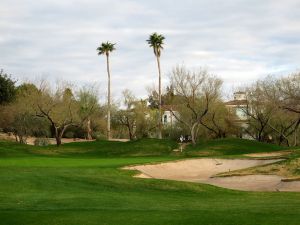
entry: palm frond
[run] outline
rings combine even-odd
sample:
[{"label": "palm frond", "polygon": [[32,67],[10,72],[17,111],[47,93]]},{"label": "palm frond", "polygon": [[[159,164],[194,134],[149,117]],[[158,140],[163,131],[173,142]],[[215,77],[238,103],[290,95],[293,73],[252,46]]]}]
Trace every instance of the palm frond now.
[{"label": "palm frond", "polygon": [[150,35],[148,40],[146,40],[149,45],[149,47],[153,48],[154,52],[154,53],[156,56],[160,56],[161,52],[161,51],[163,48],[165,37],[162,35],[155,32],[156,33],[154,33]]},{"label": "palm frond", "polygon": [[107,41],[108,42],[102,42],[100,46],[96,49],[98,51],[98,55],[106,54],[107,55],[111,52],[117,49],[115,47],[116,43],[111,43]]}]

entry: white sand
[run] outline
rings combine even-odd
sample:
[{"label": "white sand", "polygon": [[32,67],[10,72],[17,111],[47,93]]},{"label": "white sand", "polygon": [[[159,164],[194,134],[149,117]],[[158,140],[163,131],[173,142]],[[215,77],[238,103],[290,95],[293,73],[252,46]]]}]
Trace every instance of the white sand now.
[{"label": "white sand", "polygon": [[263,165],[280,161],[278,160],[258,160],[236,159],[232,160],[226,159],[194,159],[150,165],[142,165],[126,167],[125,169],[136,170],[142,172],[135,177],[144,178],[153,178],[197,182],[204,183],[226,188],[238,190],[253,191],[300,191],[300,181],[286,182],[281,181],[282,177],[271,175],[250,175],[244,176],[222,177],[212,177],[217,174],[230,171]]},{"label": "white sand", "polygon": [[252,157],[257,157],[255,158],[264,157],[276,157],[285,156],[291,154],[291,152],[287,151],[283,152],[278,152],[262,153],[257,153],[245,154],[245,156]]}]

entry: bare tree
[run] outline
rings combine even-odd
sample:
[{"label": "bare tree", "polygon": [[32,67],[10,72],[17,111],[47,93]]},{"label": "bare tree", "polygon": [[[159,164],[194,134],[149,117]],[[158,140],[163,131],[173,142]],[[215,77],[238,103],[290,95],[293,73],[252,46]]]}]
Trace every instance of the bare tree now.
[{"label": "bare tree", "polygon": [[133,140],[137,138],[144,137],[148,136],[150,130],[155,129],[157,125],[155,118],[151,116],[151,110],[147,106],[147,101],[143,100],[138,100],[133,94],[130,90],[127,89],[123,91],[123,103],[126,109],[121,109],[115,114],[114,119],[118,125],[126,127],[130,140]]},{"label": "bare tree", "polygon": [[191,71],[187,69],[183,66],[178,66],[173,69],[171,76],[171,84],[174,89],[176,95],[178,95],[176,102],[177,108],[179,112],[180,116],[179,116],[171,109],[169,109],[172,113],[175,118],[189,128],[193,145],[196,144],[197,136],[200,125],[204,125],[204,119],[210,110],[211,105],[218,100],[220,93],[220,89],[222,84],[221,80],[211,75],[205,70],[201,69],[197,71]]},{"label": "bare tree", "polygon": [[259,141],[264,141],[268,134],[267,130],[269,126],[268,125],[270,120],[274,114],[277,109],[265,96],[264,81],[258,81],[246,89],[246,107],[241,108],[248,117],[248,123],[249,125],[246,130],[247,133],[254,138]]},{"label": "bare tree", "polygon": [[276,80],[274,77],[270,76],[260,82],[263,93],[261,93],[260,98],[268,102],[268,105],[272,105],[273,110],[272,113],[272,118],[269,120],[268,125],[272,130],[278,138],[278,144],[282,144],[283,140],[289,147],[289,143],[291,139],[290,136],[294,135],[294,145],[298,144],[297,143],[297,131],[300,124],[300,114],[298,113],[300,104],[300,89],[300,74],[295,74],[290,76],[279,79]]},{"label": "bare tree", "polygon": [[281,97],[279,100],[280,100],[280,106],[281,108],[289,111],[295,113],[300,114],[300,73],[297,73],[281,79],[277,81],[276,85]]},{"label": "bare tree", "polygon": [[37,95],[32,103],[33,107],[35,110],[36,116],[46,118],[49,122],[54,132],[57,146],[61,146],[61,140],[64,133],[68,127],[77,125],[80,123],[79,112],[80,108],[78,103],[75,99],[73,95],[72,91],[69,87],[63,86],[61,87],[57,86],[55,90],[51,91],[50,87],[44,84],[41,85],[39,96]]}]

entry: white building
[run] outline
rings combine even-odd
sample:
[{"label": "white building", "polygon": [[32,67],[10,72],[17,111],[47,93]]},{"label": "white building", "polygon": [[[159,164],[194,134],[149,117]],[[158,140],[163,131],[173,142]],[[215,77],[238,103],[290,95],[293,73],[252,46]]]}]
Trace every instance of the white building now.
[{"label": "white building", "polygon": [[252,137],[248,135],[245,131],[249,126],[248,122],[249,118],[246,112],[247,103],[246,92],[242,92],[240,91],[234,93],[234,99],[225,103],[226,106],[228,110],[236,115],[236,124],[242,128],[241,136],[244,138],[249,139],[253,139]]},{"label": "white building", "polygon": [[234,113],[237,117],[237,122],[246,122],[248,119],[248,117],[246,113],[247,102],[246,97],[246,93],[244,92],[235,92],[234,95],[234,100],[232,100],[224,103],[230,112]]},{"label": "white building", "polygon": [[162,124],[168,126],[172,126],[178,122],[179,121],[175,118],[177,117],[178,119],[180,115],[179,114],[175,109],[177,107],[170,105],[163,105],[162,108],[163,113],[162,116]]}]

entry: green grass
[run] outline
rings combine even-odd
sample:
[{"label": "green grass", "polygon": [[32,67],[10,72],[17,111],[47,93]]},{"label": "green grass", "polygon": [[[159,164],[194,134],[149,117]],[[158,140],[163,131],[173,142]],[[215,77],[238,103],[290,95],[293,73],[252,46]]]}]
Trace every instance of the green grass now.
[{"label": "green grass", "polygon": [[169,140],[145,139],[138,140],[129,142],[116,142],[104,141],[82,142],[77,142],[65,144],[60,147],[53,145],[42,147],[23,145],[18,144],[13,142],[3,141],[0,140],[0,157],[9,157],[26,156],[27,154],[36,155],[56,156],[63,157],[61,156],[70,157],[68,156],[77,157],[112,157],[119,156],[117,157],[140,156],[167,156],[173,153],[172,149],[179,148],[176,142]]},{"label": "green grass", "polygon": [[169,225],[185,224],[230,225],[275,225],[298,225],[300,220],[300,193],[261,193],[233,191],[202,184],[150,179],[136,179],[131,176],[136,172],[119,169],[123,166],[134,164],[149,163],[175,159],[179,157],[170,156],[171,149],[177,145],[172,142],[147,139],[129,143],[99,142],[68,144],[62,146],[58,149],[54,147],[48,147],[44,148],[20,145],[6,142],[0,142],[0,225],[7,225],[97,225],[136,225],[156,224]]},{"label": "green grass", "polygon": [[270,152],[286,150],[288,147],[279,146],[272,144],[265,143],[249,140],[241,139],[228,138],[224,139],[211,140],[206,142],[201,142],[195,145],[196,146],[191,145],[187,146],[186,151],[186,156],[227,156],[234,155],[238,156],[244,154],[255,153]]}]

